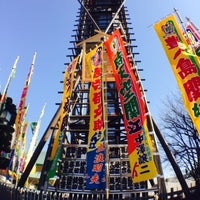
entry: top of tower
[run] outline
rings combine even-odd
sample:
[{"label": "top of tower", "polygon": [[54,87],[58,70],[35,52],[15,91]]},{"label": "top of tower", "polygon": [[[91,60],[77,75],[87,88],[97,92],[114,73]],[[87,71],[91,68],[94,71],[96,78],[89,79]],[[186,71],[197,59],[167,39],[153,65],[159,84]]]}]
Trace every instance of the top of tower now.
[{"label": "top of tower", "polygon": [[123,28],[127,28],[127,25],[125,12],[124,5],[125,1],[119,0],[84,0],[80,1],[81,6],[79,14],[79,18],[78,29],[77,35],[80,40],[85,39],[92,36],[96,34],[95,31],[96,30],[108,33],[111,33],[115,27],[120,25],[119,24],[120,22],[123,27]]}]

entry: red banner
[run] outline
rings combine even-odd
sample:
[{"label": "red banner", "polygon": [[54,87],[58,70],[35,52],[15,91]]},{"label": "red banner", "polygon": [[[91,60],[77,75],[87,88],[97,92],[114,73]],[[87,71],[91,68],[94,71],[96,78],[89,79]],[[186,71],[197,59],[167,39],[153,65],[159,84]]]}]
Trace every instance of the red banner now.
[{"label": "red banner", "polygon": [[145,106],[141,92],[138,84],[136,78],[131,69],[131,65],[127,57],[126,50],[124,46],[124,42],[121,37],[119,30],[116,30],[109,38],[105,43],[107,53],[112,66],[112,67],[116,82],[116,85],[119,95],[123,112],[124,122],[127,135],[128,148],[128,152],[132,174],[133,181],[134,183],[143,181],[148,180],[156,176],[157,172],[155,167],[151,150],[152,148],[151,142],[149,139],[149,135],[145,133],[144,125],[146,121],[145,112]]}]

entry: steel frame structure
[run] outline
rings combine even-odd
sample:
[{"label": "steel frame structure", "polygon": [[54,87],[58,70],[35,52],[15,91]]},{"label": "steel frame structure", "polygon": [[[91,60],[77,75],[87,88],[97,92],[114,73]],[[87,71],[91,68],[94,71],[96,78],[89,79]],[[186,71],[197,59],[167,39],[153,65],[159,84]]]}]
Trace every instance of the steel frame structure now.
[{"label": "steel frame structure", "polygon": [[[136,60],[137,52],[135,52],[137,46],[132,44],[135,40],[131,31],[127,10],[124,4],[126,0],[78,0],[81,5],[77,17],[73,38],[71,42],[74,47],[68,48],[72,51],[71,55],[66,55],[69,59],[69,64],[77,55],[82,54],[82,62],[78,64],[74,77],[74,86],[70,101],[70,106],[69,115],[65,116],[66,124],[66,130],[63,142],[63,149],[62,156],[59,161],[57,175],[59,178],[56,183],[55,188],[56,190],[68,192],[72,198],[89,199],[136,199],[140,197],[148,197],[149,195],[162,194],[166,193],[165,184],[156,140],[154,134],[154,128],[140,77],[138,72],[137,65],[141,60]],[[88,67],[85,61],[85,54],[102,42],[115,28],[119,28],[124,38],[127,52],[129,56],[133,71],[140,85],[141,91],[144,95],[148,117],[149,133],[153,143],[154,151],[154,158],[159,175],[155,180],[133,184],[129,167],[129,162],[127,152],[127,143],[126,134],[122,117],[121,107],[112,71],[105,53],[104,52],[105,64],[105,72],[104,76],[105,84],[104,90],[105,94],[105,107],[107,111],[106,127],[107,139],[107,158],[106,162],[107,170],[107,186],[106,191],[89,191],[85,189],[86,157],[87,141],[89,129],[89,90],[91,78],[87,73]],[[42,138],[17,186],[23,186],[36,160],[50,135],[52,135],[41,174],[38,189],[43,190],[48,190],[48,184],[45,177],[50,166],[49,157],[52,149],[52,145],[59,123],[61,112],[61,104],[59,107]]]}]

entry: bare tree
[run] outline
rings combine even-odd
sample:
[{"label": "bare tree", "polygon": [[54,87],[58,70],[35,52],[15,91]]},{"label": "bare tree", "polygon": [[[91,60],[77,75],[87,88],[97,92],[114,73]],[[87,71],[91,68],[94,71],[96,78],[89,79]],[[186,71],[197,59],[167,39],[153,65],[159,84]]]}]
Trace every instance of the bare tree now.
[{"label": "bare tree", "polygon": [[174,155],[178,164],[182,170],[185,170],[186,176],[194,178],[197,188],[200,188],[200,138],[196,129],[185,109],[181,97],[178,95],[174,95],[174,94],[168,97],[166,102],[164,102],[166,107],[166,111],[162,113],[161,120],[165,138],[168,144],[170,149]]}]

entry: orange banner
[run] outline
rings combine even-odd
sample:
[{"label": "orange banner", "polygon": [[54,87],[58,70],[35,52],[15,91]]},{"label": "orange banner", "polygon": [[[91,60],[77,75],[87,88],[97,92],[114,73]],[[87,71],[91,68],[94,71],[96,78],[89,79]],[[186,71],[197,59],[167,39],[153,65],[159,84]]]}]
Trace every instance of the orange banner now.
[{"label": "orange banner", "polygon": [[154,25],[154,28],[161,42],[169,61],[175,76],[177,82],[180,89],[185,107],[193,122],[199,134],[200,134],[200,89],[199,91],[200,85],[200,65],[198,57],[192,53],[190,49],[187,44],[187,42],[174,16],[172,15]]},{"label": "orange banner", "polygon": [[121,37],[119,30],[116,30],[108,39],[105,43],[107,53],[112,67],[116,82],[116,85],[119,95],[123,112],[124,121],[125,127],[127,133],[128,151],[133,182],[134,183],[145,181],[153,178],[157,175],[157,171],[154,162],[152,152],[152,146],[151,141],[147,132],[149,131],[145,127],[146,122],[146,115],[145,106],[140,89],[135,76],[131,69],[131,65],[127,57],[126,50],[124,46],[124,42]]}]

